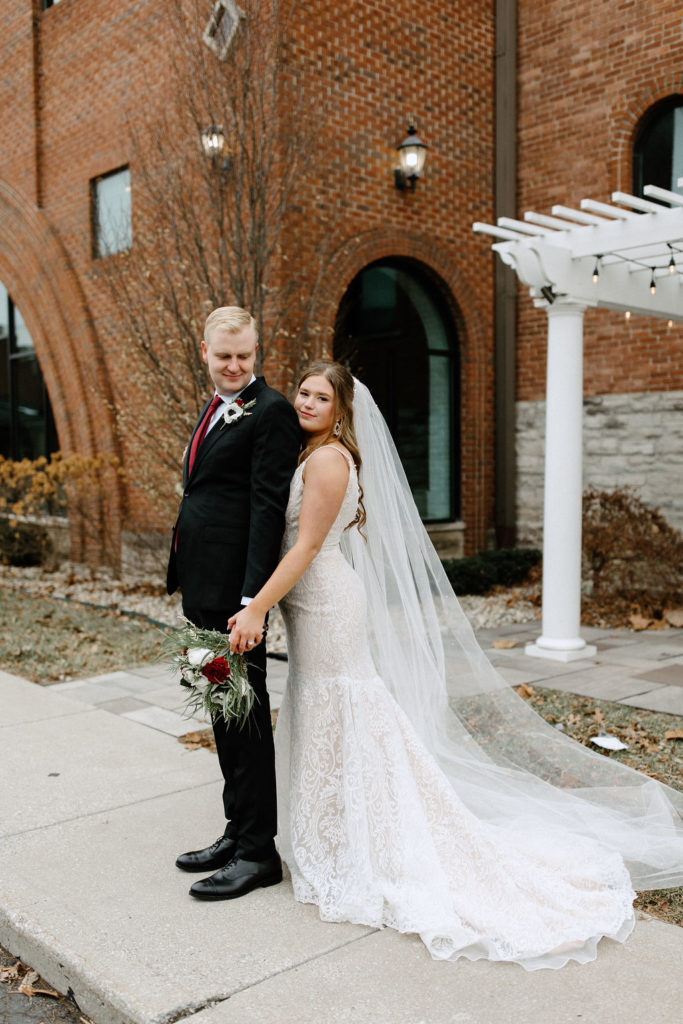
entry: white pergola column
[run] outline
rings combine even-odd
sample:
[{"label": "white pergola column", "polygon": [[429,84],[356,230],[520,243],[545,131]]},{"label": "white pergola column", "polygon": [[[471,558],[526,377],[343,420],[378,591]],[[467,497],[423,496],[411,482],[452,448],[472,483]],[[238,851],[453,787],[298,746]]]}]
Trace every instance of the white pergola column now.
[{"label": "white pergola column", "polygon": [[535,643],[526,646],[525,651],[529,655],[563,661],[595,656],[597,650],[580,637],[582,493],[583,326],[583,316],[586,306],[580,303],[559,298],[552,304],[544,303],[548,319],[543,560],[543,589],[542,634]]}]

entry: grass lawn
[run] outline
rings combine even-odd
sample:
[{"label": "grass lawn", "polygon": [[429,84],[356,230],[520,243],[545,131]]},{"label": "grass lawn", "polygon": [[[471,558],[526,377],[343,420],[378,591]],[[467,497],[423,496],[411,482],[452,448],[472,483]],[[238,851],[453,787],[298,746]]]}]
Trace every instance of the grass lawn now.
[{"label": "grass lawn", "polygon": [[5,625],[0,634],[0,667],[6,671],[43,684],[88,677],[154,660],[158,653],[160,637],[158,628],[142,619],[80,604],[49,598],[40,598],[0,588],[0,619]]}]

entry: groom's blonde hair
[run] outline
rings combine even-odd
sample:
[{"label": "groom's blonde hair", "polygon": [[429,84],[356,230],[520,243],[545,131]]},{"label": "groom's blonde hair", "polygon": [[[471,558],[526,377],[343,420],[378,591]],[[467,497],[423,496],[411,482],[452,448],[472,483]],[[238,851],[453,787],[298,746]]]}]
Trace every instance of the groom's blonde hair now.
[{"label": "groom's blonde hair", "polygon": [[206,319],[204,330],[204,341],[208,345],[211,331],[219,328],[235,334],[247,326],[252,326],[256,343],[258,343],[258,331],[256,322],[251,314],[243,308],[235,306],[224,306],[213,310]]}]

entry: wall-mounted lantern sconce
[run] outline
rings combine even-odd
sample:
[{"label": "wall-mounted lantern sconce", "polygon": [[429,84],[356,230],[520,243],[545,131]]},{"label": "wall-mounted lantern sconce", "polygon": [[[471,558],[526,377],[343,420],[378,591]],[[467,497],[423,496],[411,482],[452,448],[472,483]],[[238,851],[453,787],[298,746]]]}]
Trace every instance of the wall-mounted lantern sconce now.
[{"label": "wall-mounted lantern sconce", "polygon": [[425,161],[426,151],[428,147],[418,136],[415,128],[411,125],[408,129],[408,134],[397,147],[400,166],[394,172],[395,186],[402,191],[409,187],[414,192],[417,180],[421,175]]},{"label": "wall-mounted lantern sconce", "polygon": [[223,156],[227,147],[227,142],[222,127],[211,124],[201,132],[201,141],[203,150],[206,157],[216,163],[223,157],[222,164],[222,170],[227,171],[229,164],[229,160],[227,156]]}]

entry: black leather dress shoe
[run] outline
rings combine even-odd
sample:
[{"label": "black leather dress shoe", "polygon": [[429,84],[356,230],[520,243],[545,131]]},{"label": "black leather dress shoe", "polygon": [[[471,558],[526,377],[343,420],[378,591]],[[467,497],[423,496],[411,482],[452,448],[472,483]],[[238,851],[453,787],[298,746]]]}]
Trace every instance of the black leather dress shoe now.
[{"label": "black leather dress shoe", "polygon": [[280,858],[277,854],[265,861],[250,861],[237,858],[208,878],[198,881],[188,890],[193,897],[206,900],[225,900],[237,898],[259,887],[265,887],[277,884],[282,880],[282,867]]},{"label": "black leather dress shoe", "polygon": [[237,844],[236,840],[222,835],[210,846],[202,850],[188,852],[180,855],[176,861],[176,866],[187,872],[197,872],[214,871],[227,865],[234,857]]}]

